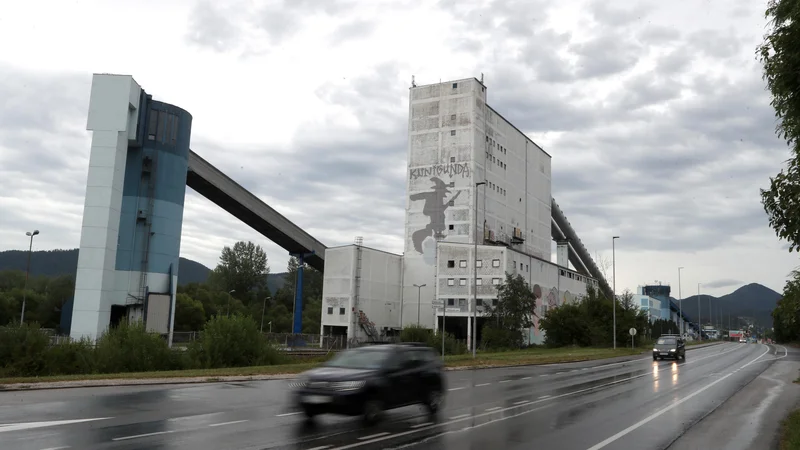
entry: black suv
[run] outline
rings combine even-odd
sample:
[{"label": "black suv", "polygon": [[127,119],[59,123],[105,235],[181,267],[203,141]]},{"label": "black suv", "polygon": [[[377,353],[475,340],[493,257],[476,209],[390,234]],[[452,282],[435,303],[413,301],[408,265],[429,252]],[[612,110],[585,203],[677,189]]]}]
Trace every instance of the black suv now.
[{"label": "black suv", "polygon": [[445,388],[442,364],[437,353],[432,349],[422,344],[403,343],[367,346],[343,351],[320,367],[303,373],[291,383],[295,402],[310,420],[316,415],[329,413],[355,416],[360,414],[368,424],[379,420],[383,411],[414,404],[424,404],[431,414],[436,414],[443,402]]},{"label": "black suv", "polygon": [[681,359],[686,359],[685,341],[680,335],[674,334],[664,334],[659,337],[656,342],[653,349],[653,360],[668,358]]}]

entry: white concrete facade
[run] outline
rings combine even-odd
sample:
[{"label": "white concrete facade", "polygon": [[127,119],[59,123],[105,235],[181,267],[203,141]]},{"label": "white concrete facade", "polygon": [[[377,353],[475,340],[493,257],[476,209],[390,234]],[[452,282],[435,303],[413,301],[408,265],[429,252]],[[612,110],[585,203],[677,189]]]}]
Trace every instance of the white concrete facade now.
[{"label": "white concrete facade", "polygon": [[347,339],[368,340],[367,332],[359,323],[359,317],[364,317],[374,324],[375,330],[379,335],[385,335],[389,329],[399,328],[401,308],[401,297],[402,256],[362,246],[348,245],[347,246],[328,248],[325,254],[325,263],[321,328],[321,335],[335,334],[330,327],[347,327]]},{"label": "white concrete facade", "polygon": [[87,129],[93,132],[83,218],[71,331],[71,338],[88,337],[95,340],[108,326],[112,302],[117,284],[115,268],[125,166],[129,140],[135,140],[141,87],[129,76],[95,74],[92,82]]}]

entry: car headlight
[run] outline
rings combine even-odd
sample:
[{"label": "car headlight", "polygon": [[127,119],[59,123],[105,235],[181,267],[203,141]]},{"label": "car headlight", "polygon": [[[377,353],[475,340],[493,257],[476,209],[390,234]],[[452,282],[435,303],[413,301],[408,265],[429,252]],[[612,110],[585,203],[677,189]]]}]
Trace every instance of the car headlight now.
[{"label": "car headlight", "polygon": [[670,349],[670,352],[676,352],[676,349]]},{"label": "car headlight", "polygon": [[358,381],[348,381],[334,382],[331,387],[336,390],[344,391],[355,390],[362,388],[366,383],[363,379]]},{"label": "car headlight", "polygon": [[658,352],[659,350],[655,348],[654,347],[653,352]]}]

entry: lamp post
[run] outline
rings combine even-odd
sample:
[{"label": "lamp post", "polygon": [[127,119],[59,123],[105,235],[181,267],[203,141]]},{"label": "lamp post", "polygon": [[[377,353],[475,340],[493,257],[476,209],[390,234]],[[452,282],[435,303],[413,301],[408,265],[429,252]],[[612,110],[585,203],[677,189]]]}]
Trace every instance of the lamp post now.
[{"label": "lamp post", "polygon": [[700,287],[701,283],[698,283],[697,286],[698,309],[698,332],[699,340],[703,341],[702,340],[702,331],[701,310],[700,289]]},{"label": "lamp post", "polygon": [[24,286],[22,307],[21,311],[20,326],[22,326],[24,322],[24,319],[26,304],[27,288],[29,276],[32,251],[32,244],[34,236],[39,235],[39,230],[35,230],[32,232],[26,232],[26,234],[30,239],[26,270],[26,276]]},{"label": "lamp post", "polygon": [[[266,301],[269,299],[271,299],[271,297],[265,297],[263,303],[262,309],[261,326],[261,333],[263,333],[263,327],[264,321],[265,309]],[[271,330],[271,321],[270,323],[270,332]]]},{"label": "lamp post", "polygon": [[612,236],[612,263],[613,291],[612,306],[613,328],[613,348],[616,349],[616,290],[615,261],[615,240],[620,238],[618,236]]},{"label": "lamp post", "polygon": [[414,284],[413,286],[418,288],[418,317],[417,326],[420,326],[420,319],[421,299],[421,288],[426,286],[426,284],[422,284],[420,285]]},{"label": "lamp post", "polygon": [[228,293],[228,299],[227,310],[227,314],[226,314],[229,318],[230,312],[230,306],[231,294],[237,291],[233,290],[230,290]]},{"label": "lamp post", "polygon": [[679,267],[678,270],[679,284],[678,282],[679,294],[679,315],[680,333],[681,337],[683,337],[684,331],[683,322],[682,307],[681,284],[681,271],[684,267]]},{"label": "lamp post", "polygon": [[472,345],[472,349],[473,359],[476,355],[477,327],[477,267],[478,233],[478,187],[482,185],[486,185],[486,181],[475,182],[474,199],[474,237],[473,278],[473,300],[472,304],[473,310]]}]

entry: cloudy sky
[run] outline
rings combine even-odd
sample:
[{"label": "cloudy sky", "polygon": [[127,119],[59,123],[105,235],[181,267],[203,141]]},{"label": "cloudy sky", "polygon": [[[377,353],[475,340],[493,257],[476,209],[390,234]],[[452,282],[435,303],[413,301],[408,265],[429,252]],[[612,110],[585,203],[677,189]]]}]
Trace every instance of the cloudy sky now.
[{"label": "cloudy sky", "polygon": [[[589,250],[601,260],[611,261],[611,236],[620,235],[616,250],[618,290],[656,281],[677,285],[677,266],[683,266],[683,295],[693,294],[701,282],[705,293],[721,295],[749,282],[760,282],[780,292],[788,272],[799,264],[769,227],[758,194],[788,155],[787,148],[773,133],[775,121],[753,52],[765,31],[764,0],[645,1],[561,0],[236,0],[218,1],[42,0],[7,2],[0,21],[0,117],[0,249],[26,248],[25,230],[40,228],[36,249],[78,247],[91,136],[85,129],[92,72],[131,74],[155,98],[181,106],[194,114],[191,148],[327,245],[348,244],[359,234],[367,245],[401,253],[406,165],[408,88],[414,74],[418,85],[485,74],[490,104],[553,155],[553,194]],[[266,247],[274,272],[284,269],[288,254],[192,191],[187,192],[181,255],[214,267],[221,248],[238,240],[252,240]]]}]

